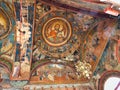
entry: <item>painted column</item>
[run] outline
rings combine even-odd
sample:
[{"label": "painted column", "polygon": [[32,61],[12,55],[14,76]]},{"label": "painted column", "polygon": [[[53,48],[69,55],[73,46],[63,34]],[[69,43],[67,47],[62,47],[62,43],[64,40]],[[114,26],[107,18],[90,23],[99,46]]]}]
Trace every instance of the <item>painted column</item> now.
[{"label": "painted column", "polygon": [[34,10],[34,0],[30,1],[32,0],[15,0],[14,3],[16,15],[16,56],[14,62],[13,71],[11,79],[14,80],[29,80],[30,70],[31,63],[32,47],[32,32],[33,26]]}]

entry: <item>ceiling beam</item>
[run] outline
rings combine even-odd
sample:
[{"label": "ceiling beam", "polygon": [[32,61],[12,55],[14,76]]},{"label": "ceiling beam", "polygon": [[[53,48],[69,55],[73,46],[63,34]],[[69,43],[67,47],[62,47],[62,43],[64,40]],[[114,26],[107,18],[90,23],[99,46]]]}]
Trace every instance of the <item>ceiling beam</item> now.
[{"label": "ceiling beam", "polygon": [[[73,3],[73,5],[71,5],[66,2],[67,3],[61,1],[67,1],[65,0],[38,0],[49,5],[53,5],[53,6],[65,9],[80,13],[91,15],[96,17],[109,18],[113,18],[108,14],[104,13],[104,11],[99,10],[99,11],[94,8],[95,9],[87,8],[85,6],[81,6],[81,4],[76,2]],[[97,6],[99,4],[93,4]],[[70,0],[67,2],[72,1]]]}]

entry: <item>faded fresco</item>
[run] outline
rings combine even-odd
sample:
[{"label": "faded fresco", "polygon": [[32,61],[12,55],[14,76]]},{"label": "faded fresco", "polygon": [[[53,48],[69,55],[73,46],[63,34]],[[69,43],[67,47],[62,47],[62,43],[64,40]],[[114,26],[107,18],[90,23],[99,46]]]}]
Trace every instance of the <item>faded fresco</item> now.
[{"label": "faded fresco", "polygon": [[[115,17],[111,18],[102,17],[97,15],[92,11],[88,13],[81,12],[76,12],[77,10],[74,11],[70,4],[76,5],[77,9],[81,3],[84,8],[85,2],[80,1],[76,0],[69,0],[69,4],[66,0],[57,1],[62,4],[63,2],[70,6],[67,8],[63,6],[63,8],[57,7],[55,0],[53,0],[54,5],[46,4],[47,0],[0,0],[0,90],[103,90],[105,85],[106,88],[107,86],[105,83],[109,77],[113,79],[112,76],[116,77],[118,81],[116,85],[114,85],[115,90],[119,90],[120,85],[119,81],[120,69],[120,29],[118,26],[118,21]],[[100,5],[95,9],[101,11],[108,5]],[[88,5],[87,7],[95,8],[95,6]],[[89,15],[89,13],[94,13],[94,15],[92,14]]]}]

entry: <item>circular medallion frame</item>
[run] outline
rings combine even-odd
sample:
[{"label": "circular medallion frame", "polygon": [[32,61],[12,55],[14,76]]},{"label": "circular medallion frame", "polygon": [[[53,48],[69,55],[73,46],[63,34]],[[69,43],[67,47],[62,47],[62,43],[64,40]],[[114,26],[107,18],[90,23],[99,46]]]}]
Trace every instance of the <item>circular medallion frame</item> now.
[{"label": "circular medallion frame", "polygon": [[57,45],[57,47],[62,45],[66,43],[70,38],[72,34],[72,28],[70,24],[65,18],[59,17],[55,17],[50,19],[46,22],[45,23],[43,26],[42,31],[43,40],[44,38],[45,42],[51,46],[52,46],[56,47]]}]

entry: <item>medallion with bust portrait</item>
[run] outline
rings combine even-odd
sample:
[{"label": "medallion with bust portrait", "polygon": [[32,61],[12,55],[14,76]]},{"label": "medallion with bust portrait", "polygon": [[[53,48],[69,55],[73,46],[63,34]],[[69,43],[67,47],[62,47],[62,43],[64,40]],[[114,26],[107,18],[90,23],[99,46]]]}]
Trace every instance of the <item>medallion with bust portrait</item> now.
[{"label": "medallion with bust portrait", "polygon": [[52,18],[46,21],[44,25],[43,24],[42,32],[42,36],[45,42],[51,46],[60,46],[64,44],[70,39],[72,32],[71,26],[69,22],[64,18],[60,17],[55,17],[53,18]]}]

